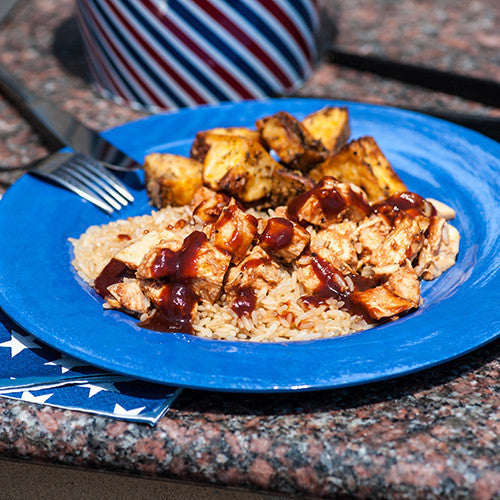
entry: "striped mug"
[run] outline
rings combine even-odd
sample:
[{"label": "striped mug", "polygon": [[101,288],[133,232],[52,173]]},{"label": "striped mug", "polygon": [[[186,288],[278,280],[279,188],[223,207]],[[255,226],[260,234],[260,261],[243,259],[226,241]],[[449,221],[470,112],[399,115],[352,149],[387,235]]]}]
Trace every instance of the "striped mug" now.
[{"label": "striped mug", "polygon": [[238,101],[287,94],[298,88],[310,74],[316,60],[316,38],[319,27],[318,0],[77,0],[77,16],[88,61],[96,85],[106,96],[114,98],[131,106],[151,110],[171,110],[224,101]]}]

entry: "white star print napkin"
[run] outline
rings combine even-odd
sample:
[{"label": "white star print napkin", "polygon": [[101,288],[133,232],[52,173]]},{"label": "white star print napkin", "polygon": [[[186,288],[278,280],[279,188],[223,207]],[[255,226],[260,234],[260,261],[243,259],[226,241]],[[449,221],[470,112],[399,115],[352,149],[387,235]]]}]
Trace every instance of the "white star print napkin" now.
[{"label": "white star print napkin", "polygon": [[126,420],[148,423],[154,425],[169,409],[181,390],[174,387],[144,382],[127,377],[108,373],[52,349],[18,327],[0,310],[0,397],[2,397],[103,415]]}]

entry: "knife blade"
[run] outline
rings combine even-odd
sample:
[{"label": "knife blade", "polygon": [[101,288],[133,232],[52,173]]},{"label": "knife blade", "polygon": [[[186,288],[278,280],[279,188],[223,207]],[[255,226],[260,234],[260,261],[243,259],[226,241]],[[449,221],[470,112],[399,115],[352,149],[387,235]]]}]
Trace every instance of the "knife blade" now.
[{"label": "knife blade", "polygon": [[372,55],[367,55],[345,51],[338,47],[330,47],[325,54],[326,61],[359,70],[365,71],[404,82],[457,96],[477,102],[496,107],[500,107],[500,82],[441,70],[430,67],[406,63]]},{"label": "knife blade", "polygon": [[29,122],[53,149],[59,149],[64,146],[68,146],[76,151],[87,154],[100,161],[107,167],[113,170],[124,171],[131,171],[141,168],[140,164],[101,136],[98,131],[86,126],[69,113],[56,107],[52,102],[37,95],[29,90],[15,77],[0,67],[0,92],[8,98],[23,114],[27,115]]}]

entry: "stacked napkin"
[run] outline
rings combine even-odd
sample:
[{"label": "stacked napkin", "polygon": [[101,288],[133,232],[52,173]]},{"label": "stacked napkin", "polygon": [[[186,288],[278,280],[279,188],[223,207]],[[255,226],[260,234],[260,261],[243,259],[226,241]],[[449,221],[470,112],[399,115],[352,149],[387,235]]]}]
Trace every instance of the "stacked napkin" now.
[{"label": "stacked napkin", "polygon": [[154,426],[166,412],[182,390],[178,388],[145,382],[128,377],[109,373],[54,350],[17,326],[0,310],[0,397],[8,398],[113,417],[124,420],[147,423]]}]

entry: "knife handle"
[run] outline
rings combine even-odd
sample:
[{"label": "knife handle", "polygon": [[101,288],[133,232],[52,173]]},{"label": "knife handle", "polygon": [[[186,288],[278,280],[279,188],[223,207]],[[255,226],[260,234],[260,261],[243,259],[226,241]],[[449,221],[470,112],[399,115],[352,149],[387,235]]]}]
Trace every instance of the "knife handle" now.
[{"label": "knife handle", "polygon": [[43,108],[47,107],[47,102],[26,88],[20,80],[0,67],[0,91],[28,120],[28,121],[51,149],[56,150],[60,149],[64,144],[61,138],[45,122],[44,117]]},{"label": "knife handle", "polygon": [[18,79],[0,67],[0,91],[16,105],[26,107],[26,103],[33,102],[35,98],[34,94],[29,91]]}]

